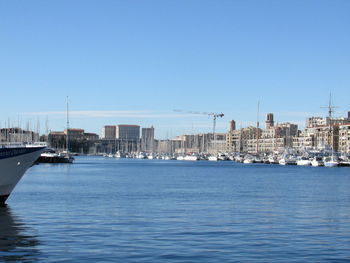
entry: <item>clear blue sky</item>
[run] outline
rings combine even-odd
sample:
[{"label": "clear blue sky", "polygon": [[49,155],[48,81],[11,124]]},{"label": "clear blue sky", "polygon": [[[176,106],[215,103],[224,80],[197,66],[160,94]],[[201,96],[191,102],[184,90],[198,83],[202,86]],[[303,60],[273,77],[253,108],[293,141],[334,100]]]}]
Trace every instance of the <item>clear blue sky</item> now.
[{"label": "clear blue sky", "polygon": [[142,1],[92,0],[20,1],[0,1],[0,85],[1,89],[0,118],[2,127],[8,119],[23,126],[28,119],[35,124],[39,118],[43,132],[47,117],[50,130],[63,130],[65,126],[65,97],[70,96],[71,126],[99,133],[103,125],[124,123],[140,125],[144,127],[154,125],[157,137],[164,138],[183,133],[211,131],[212,120],[204,115],[190,115],[172,111],[176,109],[225,113],[225,118],[218,120],[218,131],[226,131],[229,119],[235,119],[240,127],[256,122],[257,102],[260,101],[260,122],[268,111],[275,113],[275,120],[304,123],[305,117],[311,115],[326,115],[326,110],[319,108],[328,104],[328,96],[332,91],[334,103],[339,107],[336,116],[343,116],[350,107],[349,95],[350,85],[350,1],[295,0],[291,1],[245,0],[202,0]]}]

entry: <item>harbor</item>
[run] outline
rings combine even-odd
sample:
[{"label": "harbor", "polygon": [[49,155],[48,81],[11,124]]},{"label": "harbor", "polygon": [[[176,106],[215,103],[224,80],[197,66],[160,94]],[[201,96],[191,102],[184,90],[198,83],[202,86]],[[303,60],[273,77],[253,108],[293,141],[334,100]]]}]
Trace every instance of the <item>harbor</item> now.
[{"label": "harbor", "polygon": [[310,0],[306,1],[246,0],[167,0],[127,1],[123,0],[27,1],[0,1],[0,73],[1,100],[0,110],[0,262],[77,263],[83,262],[130,263],[248,263],[350,262],[350,106],[348,97],[350,84],[350,1]]},{"label": "harbor", "polygon": [[350,178],[348,169],[329,169],[314,167],[249,164],[230,162],[147,160],[124,158],[118,160],[101,156],[77,156],[73,165],[61,164],[40,164],[32,167],[9,198],[6,210],[0,210],[1,229],[0,246],[0,261],[11,259],[18,262],[57,262],[63,258],[70,262],[86,261],[153,262],[220,262],[262,261],[291,262],[314,261],[321,262],[332,261],[336,262],[349,257],[349,246],[350,212],[348,202],[349,198]]}]

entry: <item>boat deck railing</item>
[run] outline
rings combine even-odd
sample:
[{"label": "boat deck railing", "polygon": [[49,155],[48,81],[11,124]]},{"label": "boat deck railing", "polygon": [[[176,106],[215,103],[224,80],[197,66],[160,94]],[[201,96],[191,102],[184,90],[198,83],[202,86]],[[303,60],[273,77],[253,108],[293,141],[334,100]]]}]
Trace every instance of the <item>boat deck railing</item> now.
[{"label": "boat deck railing", "polygon": [[35,147],[47,147],[47,143],[45,142],[34,142],[30,143],[24,142],[1,142],[0,144],[0,148],[11,148],[24,147],[28,148]]}]

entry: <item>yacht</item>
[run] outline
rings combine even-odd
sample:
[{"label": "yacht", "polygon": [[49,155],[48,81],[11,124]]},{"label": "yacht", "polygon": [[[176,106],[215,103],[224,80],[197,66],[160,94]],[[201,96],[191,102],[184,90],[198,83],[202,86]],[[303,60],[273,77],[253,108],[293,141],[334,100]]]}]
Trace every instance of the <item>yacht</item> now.
[{"label": "yacht", "polygon": [[73,163],[74,159],[70,154],[66,152],[62,152],[58,153],[54,150],[50,148],[47,148],[42,152],[36,162],[39,163]]},{"label": "yacht", "polygon": [[340,162],[339,161],[339,166],[350,166],[350,158],[347,156],[340,156],[339,160]]},{"label": "yacht", "polygon": [[256,163],[263,163],[264,161],[260,156],[256,155],[257,156],[254,156],[253,162]]},{"label": "yacht", "polygon": [[121,158],[125,158],[126,157],[125,154],[124,154],[119,151],[118,151],[114,154],[114,158],[118,158],[117,159]]},{"label": "yacht", "polygon": [[184,161],[182,160],[184,160],[184,156],[182,155],[178,155],[180,156],[177,156],[176,160]]},{"label": "yacht", "polygon": [[279,164],[282,165],[294,165],[296,164],[296,160],[295,156],[288,154],[284,154],[280,160],[279,159]]},{"label": "yacht", "polygon": [[279,161],[277,157],[273,155],[272,155],[268,157],[268,160],[270,164],[279,164]]},{"label": "yacht", "polygon": [[208,159],[210,161],[218,161],[218,157],[215,155],[211,155],[213,156],[209,156]]},{"label": "yacht", "polygon": [[0,171],[1,169],[0,178],[0,206],[4,206],[7,199],[16,185],[22,177],[28,168],[32,166],[46,147],[46,145],[40,144],[28,145],[18,144],[13,145],[0,145]]},{"label": "yacht", "polygon": [[135,157],[138,159],[147,159],[147,154],[145,152],[141,152]]},{"label": "yacht", "polygon": [[314,156],[316,157],[312,158],[311,165],[313,166],[317,166],[315,167],[320,166],[324,166],[324,163],[322,157],[318,156]]},{"label": "yacht", "polygon": [[239,155],[235,157],[234,158],[234,159],[236,162],[243,163],[244,159],[244,157],[240,155]]},{"label": "yacht", "polygon": [[243,163],[246,164],[254,163],[254,157],[250,155],[246,155],[244,158]]},{"label": "yacht", "polygon": [[305,156],[301,156],[299,157],[298,158],[296,164],[300,166],[307,166],[311,165],[311,162],[309,158]]},{"label": "yacht", "polygon": [[224,161],[229,160],[228,156],[224,153],[219,153],[217,159],[218,157],[218,160]]},{"label": "yacht", "polygon": [[339,162],[335,156],[333,155],[331,156],[325,157],[324,160],[324,166],[327,167],[335,167],[339,166]]},{"label": "yacht", "polygon": [[183,160],[192,161],[197,161],[198,160],[198,156],[194,154],[190,155],[185,155]]}]

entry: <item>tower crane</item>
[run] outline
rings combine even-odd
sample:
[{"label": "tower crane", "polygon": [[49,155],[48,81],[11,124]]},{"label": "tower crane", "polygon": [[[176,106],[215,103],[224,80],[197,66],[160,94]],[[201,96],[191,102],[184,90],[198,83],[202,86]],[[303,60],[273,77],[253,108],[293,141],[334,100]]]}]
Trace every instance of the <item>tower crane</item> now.
[{"label": "tower crane", "polygon": [[225,115],[222,113],[213,113],[203,112],[193,111],[181,110],[177,109],[173,111],[180,112],[194,114],[206,115],[213,118],[213,138],[215,141],[215,132],[216,124],[216,120],[218,117],[221,118]]}]

